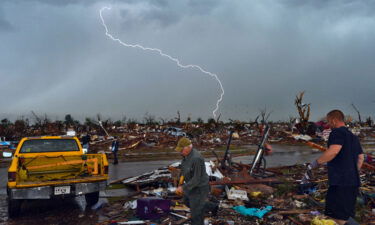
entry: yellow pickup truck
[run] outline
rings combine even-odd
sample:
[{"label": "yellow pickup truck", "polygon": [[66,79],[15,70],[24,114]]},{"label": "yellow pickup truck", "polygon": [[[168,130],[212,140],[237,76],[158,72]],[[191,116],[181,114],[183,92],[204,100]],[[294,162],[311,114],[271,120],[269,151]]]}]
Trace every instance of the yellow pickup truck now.
[{"label": "yellow pickup truck", "polygon": [[29,199],[54,199],[84,195],[88,205],[92,205],[98,202],[99,196],[99,191],[104,190],[107,184],[108,174],[108,162],[105,154],[85,154],[79,141],[76,137],[64,136],[45,136],[41,137],[35,137],[23,138],[19,143],[16,149],[10,166],[8,170],[8,181],[7,185],[8,203],[8,209],[9,217],[15,217],[19,215],[22,202]]}]

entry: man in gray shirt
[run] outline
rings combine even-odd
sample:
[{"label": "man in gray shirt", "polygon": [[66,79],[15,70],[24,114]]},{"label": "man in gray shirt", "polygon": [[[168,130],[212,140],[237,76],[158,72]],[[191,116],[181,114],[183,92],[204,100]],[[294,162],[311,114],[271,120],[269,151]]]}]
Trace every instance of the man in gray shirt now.
[{"label": "man in gray shirt", "polygon": [[193,149],[191,141],[187,138],[183,137],[179,141],[175,150],[179,152],[183,157],[181,164],[181,174],[184,179],[184,184],[176,189],[176,194],[183,194],[184,202],[190,207],[191,213],[191,225],[204,225],[204,211],[210,211],[214,214],[216,214],[218,209],[218,205],[214,203],[207,201],[207,198],[210,191],[209,180],[208,176],[206,172],[205,164],[204,159],[199,152],[195,149]]}]

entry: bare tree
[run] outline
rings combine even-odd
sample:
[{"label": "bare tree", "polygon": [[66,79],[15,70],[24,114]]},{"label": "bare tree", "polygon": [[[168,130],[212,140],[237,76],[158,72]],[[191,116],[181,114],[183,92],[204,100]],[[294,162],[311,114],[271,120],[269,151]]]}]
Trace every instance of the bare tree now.
[{"label": "bare tree", "polygon": [[39,131],[41,132],[37,135],[42,135],[47,133],[49,129],[48,125],[50,124],[50,120],[47,115],[48,114],[44,114],[43,117],[38,116],[34,111],[31,111],[31,112],[34,117],[35,123],[34,127],[35,127],[37,131]]},{"label": "bare tree", "polygon": [[306,131],[308,127],[308,123],[310,115],[310,102],[309,104],[303,103],[303,99],[305,92],[306,91],[301,91],[296,97],[295,101],[295,105],[297,108],[299,115],[300,119],[300,123],[302,130],[302,131]]},{"label": "bare tree", "polygon": [[166,121],[166,119],[162,117],[159,117],[159,121],[161,122],[161,125],[165,125]]},{"label": "bare tree", "polygon": [[373,119],[372,119],[370,115],[367,119],[366,117],[366,122],[369,127],[372,127],[374,123]]},{"label": "bare tree", "polygon": [[216,120],[217,125],[218,124],[221,116],[221,113],[220,113]]},{"label": "bare tree", "polygon": [[362,124],[361,116],[360,112],[354,104],[352,103],[351,105],[356,112],[357,112],[358,116],[359,123]]},{"label": "bare tree", "polygon": [[152,115],[147,112],[146,111],[144,118],[144,123],[147,125],[156,125],[157,123],[157,122],[154,115]]},{"label": "bare tree", "polygon": [[176,124],[180,124],[181,120],[180,112],[178,110],[177,113],[177,117],[175,118],[176,120]]},{"label": "bare tree", "polygon": [[32,115],[34,116],[35,124],[40,125],[42,124],[42,119],[33,111],[31,111]]},{"label": "bare tree", "polygon": [[267,107],[265,106],[264,108],[259,110],[260,112],[261,122],[263,124],[265,124],[272,113],[274,111],[271,111],[267,112]]},{"label": "bare tree", "polygon": [[254,125],[258,126],[256,125],[258,125],[258,120],[260,116],[261,115],[257,115],[257,117],[253,120],[250,119],[249,123],[253,126]]},{"label": "bare tree", "polygon": [[125,115],[123,115],[121,121],[122,126],[126,124],[127,118]]}]

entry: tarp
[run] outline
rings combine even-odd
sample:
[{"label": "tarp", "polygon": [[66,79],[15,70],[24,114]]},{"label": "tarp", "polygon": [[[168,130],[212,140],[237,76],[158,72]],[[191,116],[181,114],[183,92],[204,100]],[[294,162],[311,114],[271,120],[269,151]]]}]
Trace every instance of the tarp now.
[{"label": "tarp", "polygon": [[0,141],[0,146],[9,146],[12,144],[10,142],[6,141],[2,141],[1,143]]},{"label": "tarp", "polygon": [[264,215],[270,211],[271,211],[272,207],[273,206],[267,206],[264,208],[247,208],[244,206],[236,206],[232,208],[242,215],[249,216],[255,216],[259,218],[263,218]]}]

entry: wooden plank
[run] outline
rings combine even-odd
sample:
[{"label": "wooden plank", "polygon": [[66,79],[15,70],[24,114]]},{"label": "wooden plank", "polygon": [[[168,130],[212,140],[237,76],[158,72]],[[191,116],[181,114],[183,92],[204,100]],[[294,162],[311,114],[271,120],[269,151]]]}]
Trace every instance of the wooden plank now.
[{"label": "wooden plank", "polygon": [[295,214],[300,214],[309,213],[312,211],[309,209],[297,209],[295,210],[289,210],[283,211],[279,211],[276,213],[282,215]]},{"label": "wooden plank", "polygon": [[303,225],[303,224],[292,217],[290,216],[288,216],[288,220],[289,219],[293,222],[298,225]]},{"label": "wooden plank", "polygon": [[[311,147],[312,147],[319,150],[323,152],[327,150],[328,149],[323,146],[310,141],[306,141],[305,143]],[[375,171],[375,166],[372,165],[368,163],[364,162],[363,163],[362,167],[369,170]]]}]

